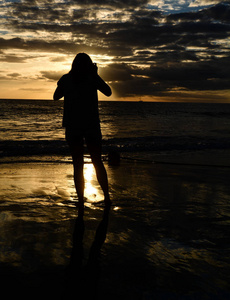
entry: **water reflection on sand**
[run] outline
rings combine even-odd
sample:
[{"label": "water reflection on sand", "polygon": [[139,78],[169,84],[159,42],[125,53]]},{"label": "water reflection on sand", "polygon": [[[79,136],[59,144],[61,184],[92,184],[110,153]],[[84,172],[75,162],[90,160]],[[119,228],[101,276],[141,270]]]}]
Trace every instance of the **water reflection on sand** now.
[{"label": "water reflection on sand", "polygon": [[[105,242],[101,248],[101,276],[98,283],[100,288],[99,294],[101,298],[137,299],[148,299],[165,297],[169,299],[178,299],[180,294],[191,298],[224,299],[229,296],[228,282],[230,278],[229,271],[229,214],[230,210],[229,201],[230,189],[228,181],[228,170],[223,168],[212,168],[184,166],[133,164],[123,162],[119,167],[107,167],[112,199],[115,205],[111,210],[108,230]],[[69,265],[73,243],[73,233],[77,212],[75,207],[76,199],[72,173],[72,166],[68,164],[19,164],[9,165],[2,165],[0,178],[1,182],[0,243],[1,248],[0,263],[9,266],[17,267],[21,272],[36,272],[42,268],[65,267]],[[85,229],[84,236],[84,249],[86,257],[89,257],[90,250],[95,238],[95,232],[103,218],[103,198],[91,164],[85,164],[86,182],[86,208],[84,220]]]}]

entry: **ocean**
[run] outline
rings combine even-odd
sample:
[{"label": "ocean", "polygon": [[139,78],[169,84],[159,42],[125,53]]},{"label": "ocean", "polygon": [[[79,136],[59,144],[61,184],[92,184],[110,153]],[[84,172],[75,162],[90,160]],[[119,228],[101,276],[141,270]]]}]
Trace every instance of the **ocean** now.
[{"label": "ocean", "polygon": [[[230,104],[194,103],[170,103],[124,102],[100,101],[99,106],[102,132],[103,136],[103,152],[105,156],[110,151],[118,151],[123,157],[148,160],[153,161],[157,156],[162,155],[179,154],[183,152],[212,150],[211,151],[230,149]],[[65,141],[65,133],[62,127],[62,119],[63,101],[27,100],[0,100],[1,109],[0,114],[1,118],[0,127],[1,134],[0,139],[0,157],[2,161],[9,160],[10,157],[15,159],[21,157],[27,158],[36,157],[41,160],[51,156],[55,160],[65,160],[65,155],[69,155],[68,148]]]}]

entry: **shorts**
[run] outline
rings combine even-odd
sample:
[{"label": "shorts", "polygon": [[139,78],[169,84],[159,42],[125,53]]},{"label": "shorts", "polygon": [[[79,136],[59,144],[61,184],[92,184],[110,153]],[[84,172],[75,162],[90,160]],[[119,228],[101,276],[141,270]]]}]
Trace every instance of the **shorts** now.
[{"label": "shorts", "polygon": [[84,142],[85,140],[87,146],[88,145],[96,145],[101,146],[102,140],[102,136],[100,126],[95,126],[95,127],[83,129],[73,128],[66,128],[66,132],[65,134],[66,140],[70,147],[73,146],[82,146],[83,148]]}]

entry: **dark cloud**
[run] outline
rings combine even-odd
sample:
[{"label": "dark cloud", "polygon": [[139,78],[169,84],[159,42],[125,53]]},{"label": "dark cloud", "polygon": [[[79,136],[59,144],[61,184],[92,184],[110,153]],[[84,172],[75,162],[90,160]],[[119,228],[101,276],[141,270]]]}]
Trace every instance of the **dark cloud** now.
[{"label": "dark cloud", "polygon": [[230,8],[228,4],[230,3],[229,1],[224,1],[226,2],[221,3],[209,8],[201,10],[197,12],[180,13],[174,14],[170,14],[167,18],[168,21],[179,21],[177,20],[184,21],[197,21],[197,20],[209,22],[213,20],[218,21],[218,20],[223,23],[229,23],[230,17]]},{"label": "dark cloud", "polygon": [[131,68],[126,64],[122,64],[122,63],[120,64],[112,64],[110,65],[106,68],[102,68],[100,71],[100,75],[107,81],[127,81],[131,79],[132,79],[131,72]]},{"label": "dark cloud", "polygon": [[17,78],[21,76],[21,74],[17,73],[12,73],[8,74],[8,76],[13,78]]},{"label": "dark cloud", "polygon": [[[51,52],[65,54],[74,54],[83,51],[88,52],[89,50],[93,51],[91,46],[83,43],[79,41],[68,41],[62,40],[52,41],[54,40],[47,41],[43,40],[33,39],[28,40],[20,38],[16,38],[8,39],[0,38],[0,46],[2,50],[11,49],[16,49],[29,50],[41,52],[42,51],[47,52]],[[102,48],[95,45],[93,48],[93,50],[97,52],[98,53],[103,53]]]},{"label": "dark cloud", "polygon": [[73,2],[85,5],[89,4],[107,6],[107,5],[113,7],[117,8],[120,7],[139,7],[139,6],[147,4],[148,1],[146,0],[125,0],[127,1],[119,0],[107,0],[105,5],[105,1],[103,0],[74,0]]},{"label": "dark cloud", "polygon": [[24,91],[33,92],[37,92],[39,95],[43,90],[45,93],[46,89],[38,88],[21,88],[18,90]]},{"label": "dark cloud", "polygon": [[0,55],[0,60],[1,62],[14,63],[24,63],[26,60],[26,58],[15,55]]},{"label": "dark cloud", "polygon": [[65,57],[53,57],[55,58],[50,58],[50,61],[53,62],[64,62],[66,60]]},{"label": "dark cloud", "polygon": [[42,71],[41,73],[42,77],[47,79],[56,81],[60,79],[60,78],[64,73],[66,71]]},{"label": "dark cloud", "polygon": [[[148,73],[154,80],[162,83],[166,83],[171,85],[171,87],[183,87],[187,89],[194,90],[207,90],[226,89],[230,87],[229,83],[230,75],[228,69],[229,63],[229,59],[219,59],[221,60],[216,60],[210,63],[206,62],[197,62],[177,64],[166,66],[151,68]],[[223,80],[223,83],[218,87],[219,83]]]},{"label": "dark cloud", "polygon": [[[226,56],[225,58],[215,59],[209,62],[205,62],[175,63],[160,65],[154,65],[148,68],[143,69],[135,68],[128,68],[127,66],[123,69],[124,74],[132,74],[131,78],[128,76],[119,82],[119,79],[111,85],[123,95],[123,96],[146,95],[150,96],[160,94],[158,93],[172,90],[176,88],[181,90],[192,91],[199,91],[206,90],[213,91],[229,89],[230,87],[230,75],[229,71],[230,59]],[[113,66],[111,66],[110,71],[113,75]],[[123,70],[119,70],[121,74]]]},{"label": "dark cloud", "polygon": [[5,54],[3,51],[0,55],[0,60],[1,62],[14,63],[24,63],[28,61],[30,59],[36,58],[38,56],[34,56],[28,55],[30,56],[25,56],[14,54]]},{"label": "dark cloud", "polygon": [[[39,32],[43,33],[42,37],[33,38],[29,37],[8,39],[0,38],[0,46],[3,52],[1,57],[1,61],[16,62],[25,62],[26,58],[14,55],[4,54],[7,49],[18,49],[72,55],[81,52],[94,53],[113,57],[107,67],[101,68],[100,73],[113,87],[120,96],[165,94],[176,89],[190,91],[213,90],[229,89],[229,61],[230,2],[226,1],[202,10],[179,13],[165,13],[151,9],[147,6],[148,0],[121,1],[117,0],[103,1],[89,0],[57,2],[51,1],[27,1],[8,4],[8,17],[5,21],[5,28],[16,32],[31,33],[32,37]],[[56,80],[63,74],[58,72],[46,71],[41,74],[43,79]],[[54,63],[65,59],[59,57],[51,59]],[[66,34],[67,38],[63,39],[62,35]]]}]

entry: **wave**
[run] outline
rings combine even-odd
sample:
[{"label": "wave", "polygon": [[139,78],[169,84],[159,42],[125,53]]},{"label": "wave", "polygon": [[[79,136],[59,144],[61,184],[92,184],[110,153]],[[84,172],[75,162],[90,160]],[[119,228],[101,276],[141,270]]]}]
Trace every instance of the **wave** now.
[{"label": "wave", "polygon": [[[107,153],[115,150],[121,152],[137,152],[146,151],[150,152],[159,151],[184,151],[212,149],[230,149],[230,139],[222,137],[212,138],[200,138],[196,136],[148,136],[146,137],[114,138],[103,140],[103,153]],[[28,140],[24,141],[6,140],[4,141],[0,141],[0,157],[25,156],[33,156],[40,155],[38,156],[53,155],[69,155],[69,149],[65,140]]]}]

